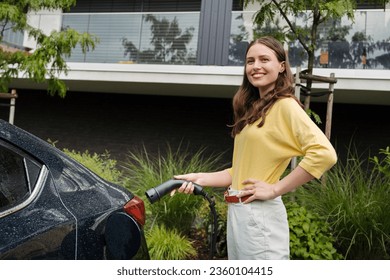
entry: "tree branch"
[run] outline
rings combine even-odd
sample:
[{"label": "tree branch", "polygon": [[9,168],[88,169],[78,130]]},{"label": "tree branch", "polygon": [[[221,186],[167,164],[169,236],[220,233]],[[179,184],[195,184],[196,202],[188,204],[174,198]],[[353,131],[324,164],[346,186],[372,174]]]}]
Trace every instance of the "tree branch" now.
[{"label": "tree branch", "polygon": [[302,46],[306,51],[307,52],[309,52],[309,47],[306,45],[304,40],[294,27],[291,21],[289,20],[287,15],[283,10],[279,3],[275,0],[271,0],[277,8],[289,26],[291,30],[296,36],[298,40]]}]

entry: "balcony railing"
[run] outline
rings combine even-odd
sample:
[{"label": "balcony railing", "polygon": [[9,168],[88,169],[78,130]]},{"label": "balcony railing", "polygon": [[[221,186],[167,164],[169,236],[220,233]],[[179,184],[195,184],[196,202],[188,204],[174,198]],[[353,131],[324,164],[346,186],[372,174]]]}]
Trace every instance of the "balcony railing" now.
[{"label": "balcony railing", "polygon": [[96,35],[100,41],[95,50],[84,55],[80,49],[76,49],[73,55],[67,61],[82,62],[123,63],[177,64],[195,64],[196,60],[199,22],[199,13],[161,13],[155,14],[135,13],[105,14],[99,13],[97,14],[63,14],[62,28],[72,28],[82,32],[87,32]]},{"label": "balcony railing", "polygon": [[[355,21],[352,22],[345,17],[337,21],[330,21],[324,24],[319,27],[317,46],[315,53],[315,67],[319,67],[359,69],[365,68],[376,69],[390,69],[390,11],[385,11],[359,11],[355,12]],[[232,21],[230,53],[229,60],[232,65],[243,64],[244,54],[247,44],[241,42],[253,40],[253,33],[262,33],[262,30],[256,30],[252,23],[253,16],[255,12],[233,12]],[[298,42],[291,42],[289,45],[289,57],[292,67],[299,66],[303,67],[307,66],[307,57],[303,49]],[[302,27],[307,20],[307,14],[303,13],[301,17],[289,19]],[[266,28],[269,30],[280,30],[282,26],[281,19],[278,24],[272,23]]]},{"label": "balcony railing", "polygon": [[[197,60],[200,12],[176,12],[172,13],[97,13],[73,14],[69,13],[58,15],[62,18],[61,29],[73,28],[81,32],[86,32],[96,35],[100,41],[95,50],[83,54],[79,48],[75,49],[71,57],[66,60],[72,62],[127,63],[152,64],[196,64]],[[344,68],[357,69],[361,68],[380,69],[390,69],[390,11],[356,11],[353,24],[346,18],[326,23],[319,28],[318,48],[315,52],[315,67]],[[253,26],[252,19],[254,12],[233,12],[232,17],[229,53],[229,65],[243,65],[245,51],[249,41],[253,39],[253,32],[262,33]],[[300,66],[304,68],[307,64],[307,58],[300,44],[292,41],[289,45],[289,54],[290,62],[293,67]],[[305,23],[305,13],[302,17],[294,18],[297,24]],[[47,20],[39,18],[33,21],[47,24]],[[271,24],[271,29],[281,27]],[[34,17],[44,17],[45,15],[39,14]]]}]

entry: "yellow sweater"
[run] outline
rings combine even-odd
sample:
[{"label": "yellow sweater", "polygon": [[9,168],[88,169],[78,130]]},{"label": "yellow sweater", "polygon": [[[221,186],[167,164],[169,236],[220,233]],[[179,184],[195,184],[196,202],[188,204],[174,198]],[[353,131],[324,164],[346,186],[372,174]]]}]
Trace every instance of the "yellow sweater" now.
[{"label": "yellow sweater", "polygon": [[270,183],[276,183],[288,166],[292,157],[297,156],[304,156],[299,165],[316,178],[320,178],[324,172],[331,168],[337,162],[337,156],[333,147],[325,135],[293,98],[285,98],[277,101],[269,111],[266,117],[264,125],[259,129],[257,126],[260,120],[251,125],[247,125],[235,138],[233,155],[232,166],[228,171],[232,177],[232,189],[239,190],[243,188],[242,182],[246,179],[252,178]]}]

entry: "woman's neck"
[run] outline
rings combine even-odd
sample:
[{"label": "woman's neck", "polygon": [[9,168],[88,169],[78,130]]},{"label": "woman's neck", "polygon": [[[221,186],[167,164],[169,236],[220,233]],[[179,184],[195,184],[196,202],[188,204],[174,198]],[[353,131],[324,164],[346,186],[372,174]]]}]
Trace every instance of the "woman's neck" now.
[{"label": "woman's neck", "polygon": [[261,99],[262,99],[270,92],[274,89],[274,85],[271,85],[273,86],[263,88],[259,88],[259,94]]}]

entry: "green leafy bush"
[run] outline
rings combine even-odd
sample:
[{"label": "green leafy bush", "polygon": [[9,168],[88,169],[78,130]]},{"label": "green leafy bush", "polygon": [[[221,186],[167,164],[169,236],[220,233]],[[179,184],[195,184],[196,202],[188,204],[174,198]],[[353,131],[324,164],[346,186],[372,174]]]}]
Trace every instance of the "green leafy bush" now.
[{"label": "green leafy bush", "polygon": [[290,232],[290,259],[309,260],[335,260],[342,259],[342,255],[337,252],[333,245],[334,239],[330,231],[330,227],[326,221],[318,215],[309,211],[304,207],[299,205],[295,202],[287,202],[286,207],[288,216]]},{"label": "green leafy bush", "polygon": [[68,155],[98,175],[102,178],[110,182],[117,183],[121,183],[122,172],[117,169],[117,161],[113,159],[112,160],[108,151],[102,154],[95,153],[91,154],[88,150],[83,152],[72,150],[64,149],[63,151]]},{"label": "green leafy bush", "polygon": [[390,178],[385,171],[389,170],[388,163],[378,160],[376,166],[372,167],[367,160],[363,160],[351,153],[345,163],[340,162],[326,174],[326,179],[322,181],[312,181],[305,187],[299,188],[295,193],[296,199],[308,209],[326,218],[330,225],[336,241],[335,245],[339,252],[347,259],[390,259],[390,221],[389,217],[390,209]]},{"label": "green leafy bush", "polygon": [[192,245],[191,241],[187,238],[178,233],[177,229],[166,229],[164,225],[156,225],[150,230],[149,230],[146,237],[148,241],[148,245],[150,256],[152,260],[181,260],[188,259],[192,257],[196,256],[196,250]]},{"label": "green leafy bush", "polygon": [[[378,157],[377,155],[370,159],[372,160],[370,161],[374,163],[374,169],[383,174],[384,176],[389,177],[390,177],[390,148],[389,146],[385,148],[387,149],[380,149]],[[383,158],[380,157],[383,156]]]}]

